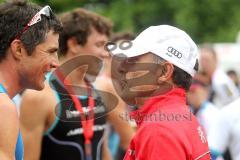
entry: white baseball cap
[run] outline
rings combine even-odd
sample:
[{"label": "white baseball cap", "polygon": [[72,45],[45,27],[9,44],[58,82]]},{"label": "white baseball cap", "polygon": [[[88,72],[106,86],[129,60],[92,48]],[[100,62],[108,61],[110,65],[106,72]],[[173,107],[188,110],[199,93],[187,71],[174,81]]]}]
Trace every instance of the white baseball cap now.
[{"label": "white baseball cap", "polygon": [[160,25],[158,26],[152,26],[146,29],[142,32],[132,41],[131,40],[132,45],[130,48],[126,49],[120,47],[110,52],[114,55],[119,54],[123,54],[129,57],[133,57],[141,55],[150,52],[162,58],[176,66],[180,68],[192,76],[196,73],[196,66],[199,56],[197,47],[194,41],[190,37],[187,33],[175,27],[167,25]]}]

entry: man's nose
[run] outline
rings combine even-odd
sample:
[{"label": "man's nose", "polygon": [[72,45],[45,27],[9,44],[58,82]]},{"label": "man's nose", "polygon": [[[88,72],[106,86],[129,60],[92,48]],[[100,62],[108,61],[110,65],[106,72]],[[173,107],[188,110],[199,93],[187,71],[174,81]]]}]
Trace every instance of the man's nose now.
[{"label": "man's nose", "polygon": [[51,68],[55,68],[59,67],[59,61],[57,51],[56,54],[54,54],[53,58],[52,56],[51,64]]},{"label": "man's nose", "polygon": [[106,58],[110,57],[110,53],[103,48],[100,54],[101,58]]},{"label": "man's nose", "polygon": [[57,61],[52,61],[50,65],[51,70],[52,68],[56,68],[59,67],[59,62]]},{"label": "man's nose", "polygon": [[126,59],[123,60],[122,59],[119,63],[119,66],[118,71],[121,73],[127,73],[128,71],[128,64]]}]

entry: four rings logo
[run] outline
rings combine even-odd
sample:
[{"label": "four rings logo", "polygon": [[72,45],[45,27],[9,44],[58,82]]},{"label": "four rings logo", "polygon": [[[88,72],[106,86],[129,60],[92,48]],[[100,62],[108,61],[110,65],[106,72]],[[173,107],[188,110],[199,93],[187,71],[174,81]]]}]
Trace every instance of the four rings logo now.
[{"label": "four rings logo", "polygon": [[180,59],[181,57],[182,59],[182,53],[178,51],[172,47],[168,47],[167,50],[168,51],[167,55],[171,57],[173,56],[171,55],[173,55]]}]

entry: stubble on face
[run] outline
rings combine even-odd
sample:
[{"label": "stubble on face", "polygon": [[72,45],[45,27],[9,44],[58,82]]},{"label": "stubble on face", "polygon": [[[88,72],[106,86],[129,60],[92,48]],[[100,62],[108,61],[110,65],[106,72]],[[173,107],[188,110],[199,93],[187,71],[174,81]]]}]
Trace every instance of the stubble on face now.
[{"label": "stubble on face", "polygon": [[24,54],[22,59],[20,63],[20,68],[21,84],[25,90],[27,88],[31,89],[40,90],[41,90],[45,87],[44,83],[46,74],[50,72],[52,68],[54,68],[58,62],[57,55],[58,45],[58,41],[59,35],[50,30],[47,34],[45,40],[41,43],[35,47],[35,48],[30,56],[25,53]]}]

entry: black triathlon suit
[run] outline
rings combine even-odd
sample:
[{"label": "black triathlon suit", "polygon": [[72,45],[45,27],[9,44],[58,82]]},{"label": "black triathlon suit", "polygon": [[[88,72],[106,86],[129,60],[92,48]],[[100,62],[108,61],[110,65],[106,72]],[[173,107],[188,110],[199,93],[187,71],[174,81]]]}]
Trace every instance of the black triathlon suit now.
[{"label": "black triathlon suit", "polygon": [[[84,147],[84,141],[83,130],[82,125],[80,121],[79,113],[75,107],[71,98],[66,89],[62,85],[59,81],[55,80],[51,82],[54,87],[56,95],[59,103],[57,111],[54,111],[59,115],[55,119],[55,121],[49,129],[44,135],[42,143],[41,160],[85,160]],[[92,160],[102,160],[103,144],[105,134],[106,130],[106,126],[105,107],[100,96],[93,97],[95,101],[94,112],[95,117],[99,117],[94,120],[94,126],[93,128],[94,134],[91,141],[92,143]],[[78,98],[80,102],[85,110],[88,103],[88,96],[79,96]],[[94,92],[98,95],[94,89],[91,91]],[[56,91],[61,91],[57,93]]]}]

